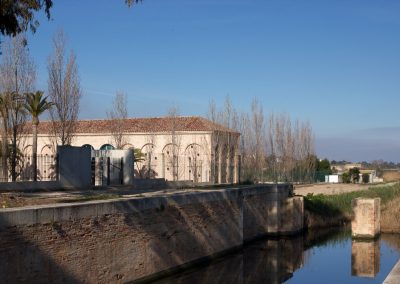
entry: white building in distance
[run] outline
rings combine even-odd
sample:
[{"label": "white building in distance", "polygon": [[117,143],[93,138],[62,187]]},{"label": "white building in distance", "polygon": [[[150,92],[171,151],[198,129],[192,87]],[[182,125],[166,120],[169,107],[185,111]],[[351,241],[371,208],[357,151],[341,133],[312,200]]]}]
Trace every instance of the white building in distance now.
[{"label": "white building in distance", "polygon": [[[118,121],[121,131],[123,142],[123,149],[138,148],[143,153],[144,159],[136,163],[135,172],[135,178],[164,178],[169,181],[188,180],[195,182],[228,183],[237,183],[239,179],[239,164],[240,158],[238,149],[240,133],[201,117],[189,116],[191,117],[166,117],[144,118],[131,118]],[[89,147],[93,149],[107,150],[115,148],[115,131],[111,131],[117,122],[108,120],[79,120],[76,125],[71,145],[76,146]],[[48,121],[41,121],[38,128],[38,155],[54,155],[57,143],[52,130],[52,123]],[[27,135],[20,146],[26,156],[32,154],[32,142],[31,135]]]}]

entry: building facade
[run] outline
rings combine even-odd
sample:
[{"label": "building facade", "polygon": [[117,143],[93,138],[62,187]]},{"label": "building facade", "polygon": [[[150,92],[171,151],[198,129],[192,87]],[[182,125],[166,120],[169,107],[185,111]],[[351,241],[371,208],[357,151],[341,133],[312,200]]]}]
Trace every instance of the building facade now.
[{"label": "building facade", "polygon": [[[115,121],[105,120],[81,120],[77,122],[71,144],[73,146],[89,147],[95,150],[108,150],[117,148],[117,143],[121,144],[119,148],[126,149],[136,149],[135,178],[164,178],[169,181],[190,180],[197,183],[235,183],[239,182],[240,157],[238,147],[240,133],[201,117],[159,117],[157,118],[133,118]],[[38,155],[55,155],[57,141],[53,133],[51,121],[44,121],[39,124],[38,133]],[[20,147],[26,156],[32,153],[31,134],[25,137]],[[121,129],[117,134],[116,129]]]}]

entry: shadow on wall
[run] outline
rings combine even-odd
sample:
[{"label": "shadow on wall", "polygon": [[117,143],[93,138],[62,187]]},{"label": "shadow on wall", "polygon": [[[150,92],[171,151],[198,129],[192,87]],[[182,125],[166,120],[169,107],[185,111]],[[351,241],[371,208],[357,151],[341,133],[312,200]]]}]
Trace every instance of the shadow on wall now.
[{"label": "shadow on wall", "polygon": [[[54,226],[48,225],[46,231],[42,231],[42,226],[16,226],[10,227],[0,218],[1,228],[8,227],[8,228],[0,230],[0,274],[2,283],[28,283],[33,281],[37,283],[76,283],[80,281],[67,266],[58,262],[57,258],[64,258],[68,262],[68,251],[55,248],[58,247],[68,247],[69,243],[78,241],[65,238],[65,232]],[[51,245],[61,241],[63,245],[57,245],[52,250]]]},{"label": "shadow on wall", "polygon": [[135,168],[134,173],[134,178],[143,179],[154,179],[158,177],[159,175],[155,170],[151,169],[150,169],[145,165],[143,165],[139,170]]},{"label": "shadow on wall", "polygon": [[[36,282],[72,283],[83,282],[122,283],[135,280],[208,255],[240,245],[241,241],[240,225],[237,217],[240,213],[236,198],[221,199],[220,197],[211,197],[209,192],[207,198],[218,200],[204,204],[202,199],[197,201],[192,197],[188,203],[183,195],[172,198],[142,199],[141,203],[121,201],[113,203],[114,213],[74,220],[74,210],[88,210],[88,206],[69,207],[64,213],[69,214],[71,219],[67,221],[9,227],[4,221],[0,220],[2,229],[0,233],[0,273],[2,280],[8,283],[30,282],[34,278]],[[111,206],[110,203],[100,203],[95,206]]]}]

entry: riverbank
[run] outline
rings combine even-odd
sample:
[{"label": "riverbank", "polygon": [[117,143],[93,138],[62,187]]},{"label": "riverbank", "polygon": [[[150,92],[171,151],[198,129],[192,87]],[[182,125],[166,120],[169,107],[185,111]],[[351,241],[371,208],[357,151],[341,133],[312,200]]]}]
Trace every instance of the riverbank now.
[{"label": "riverbank", "polygon": [[334,226],[340,226],[350,222],[352,217],[351,201],[355,198],[360,197],[373,198],[377,197],[381,198],[381,232],[400,233],[400,221],[398,217],[400,212],[400,184],[396,183],[396,184],[377,187],[373,187],[360,191],[356,191],[338,194],[329,195],[317,194],[318,195],[309,194],[304,197],[305,213],[305,224],[306,228],[320,228]]}]

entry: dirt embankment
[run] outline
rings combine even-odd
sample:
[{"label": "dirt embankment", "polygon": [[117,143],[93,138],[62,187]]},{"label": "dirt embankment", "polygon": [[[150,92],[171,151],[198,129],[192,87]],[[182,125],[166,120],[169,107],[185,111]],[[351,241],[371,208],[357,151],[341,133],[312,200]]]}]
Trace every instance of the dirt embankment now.
[{"label": "dirt embankment", "polygon": [[300,185],[296,185],[294,189],[295,194],[298,195],[306,196],[308,194],[315,194],[313,195],[319,194],[330,195],[346,193],[350,192],[366,190],[371,187],[371,184],[333,184],[321,183],[323,184]]},{"label": "dirt embankment", "polygon": [[384,171],[383,174],[383,180],[386,182],[396,182],[400,181],[400,171]]},{"label": "dirt embankment", "polygon": [[381,230],[382,232],[391,233],[400,233],[400,197],[399,197],[390,201],[381,208]]}]

